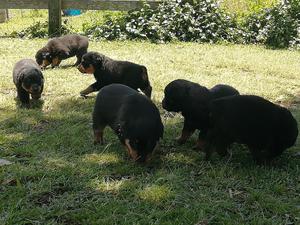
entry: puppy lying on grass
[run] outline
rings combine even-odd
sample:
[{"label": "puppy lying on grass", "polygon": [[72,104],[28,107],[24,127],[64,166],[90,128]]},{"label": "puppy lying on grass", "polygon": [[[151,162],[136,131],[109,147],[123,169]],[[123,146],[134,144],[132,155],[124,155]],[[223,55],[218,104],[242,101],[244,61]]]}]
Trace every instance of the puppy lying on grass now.
[{"label": "puppy lying on grass", "polygon": [[77,66],[81,61],[82,56],[86,53],[89,45],[88,38],[80,35],[73,34],[71,35],[66,35],[61,37],[50,39],[46,45],[46,46],[41,49],[37,52],[35,57],[37,62],[42,68],[46,68],[47,66],[51,64],[52,68],[59,66],[62,60],[75,56],[77,57],[77,62],[76,60],[75,66]]},{"label": "puppy lying on grass", "polygon": [[184,144],[188,139],[192,135],[196,129],[200,130],[199,135],[195,149],[201,149],[204,147],[207,130],[209,127],[209,104],[213,99],[226,96],[235,95],[239,95],[239,92],[231,86],[227,85],[220,84],[215,86],[210,90],[205,87],[193,82],[181,79],[179,79],[171,82],[167,85],[164,91],[165,95],[162,104],[163,108],[169,111],[177,112],[181,112],[184,118],[184,124],[181,135],[176,141],[180,144]]},{"label": "puppy lying on grass", "polygon": [[158,109],[150,99],[131,88],[120,84],[111,84],[101,89],[97,96],[93,113],[94,144],[98,143],[103,144],[103,135],[104,129],[107,125],[111,127],[117,135],[122,144],[125,146],[131,158],[135,161],[144,162],[148,160],[157,143],[163,136],[163,132],[164,128],[160,116]]},{"label": "puppy lying on grass", "polygon": [[13,69],[13,81],[17,89],[17,95],[23,107],[29,107],[30,105],[30,94],[33,99],[39,99],[43,90],[44,84],[44,79],[43,75],[39,66],[34,60],[28,59],[24,59],[19,61],[15,64],[15,65]]},{"label": "puppy lying on grass", "polygon": [[250,95],[242,95],[238,96],[231,96],[217,99],[211,102],[210,111],[210,126],[206,140],[207,141],[205,149],[207,160],[213,151],[217,152],[221,155],[226,155],[228,147],[235,142],[248,145],[254,159],[258,163],[262,163],[267,162],[279,155],[286,149],[294,145],[298,135],[298,130],[297,123],[290,111],[283,107],[274,104],[258,96]]},{"label": "puppy lying on grass", "polygon": [[84,97],[92,92],[99,91],[103,87],[110,84],[117,83],[123,84],[132,88],[136,90],[140,89],[146,96],[151,97],[152,88],[149,81],[146,67],[141,65],[126,61],[117,61],[96,52],[89,52],[82,57],[81,63],[78,67],[78,69],[81,73],[94,74],[96,82],[91,85],[84,90],[79,93]]}]

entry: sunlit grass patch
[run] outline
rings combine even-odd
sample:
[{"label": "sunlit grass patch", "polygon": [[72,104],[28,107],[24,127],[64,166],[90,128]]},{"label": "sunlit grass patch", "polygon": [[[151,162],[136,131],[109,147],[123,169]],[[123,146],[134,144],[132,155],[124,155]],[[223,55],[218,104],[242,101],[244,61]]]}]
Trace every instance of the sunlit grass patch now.
[{"label": "sunlit grass patch", "polygon": [[35,52],[45,44],[47,40],[41,39],[34,40],[0,39],[0,55],[3,62],[0,72],[0,157],[15,162],[11,165],[0,168],[0,224],[12,225],[25,223],[50,224],[200,224],[224,224],[229,225],[252,224],[295,224],[299,222],[297,210],[298,191],[299,139],[294,147],[284,152],[272,166],[258,166],[253,162],[249,150],[243,146],[233,145],[229,157],[222,158],[215,154],[210,161],[205,161],[202,153],[192,149],[198,135],[197,131],[182,147],[176,144],[175,138],[180,135],[183,125],[183,117],[179,114],[165,112],[161,106],[165,86],[174,79],[188,79],[210,88],[219,83],[231,84],[243,94],[256,94],[278,103],[289,106],[298,122],[300,121],[299,104],[300,85],[299,80],[300,52],[283,50],[274,51],[257,46],[227,45],[215,45],[192,43],[172,43],[161,45],[144,42],[106,42],[90,42],[90,50],[97,51],[115,59],[132,61],[146,66],[153,89],[153,101],[159,108],[165,128],[164,137],[151,162],[145,165],[133,162],[113,131],[107,127],[104,133],[104,145],[93,145],[92,113],[97,92],[86,99],[79,97],[79,92],[95,81],[93,76],[83,75],[76,68],[69,66],[75,62],[75,57],[64,61],[58,69],[48,69],[44,71],[45,87],[41,102],[31,109],[19,108],[15,98],[16,90],[12,80],[12,68],[17,61],[23,58],[34,58]]},{"label": "sunlit grass patch", "polygon": [[160,203],[173,197],[174,197],[174,195],[172,191],[168,186],[164,185],[149,185],[144,188],[144,189],[139,191],[138,193],[139,197],[143,200],[152,202],[156,203]]},{"label": "sunlit grass patch", "polygon": [[[83,162],[88,162],[90,163],[101,164],[99,165],[104,164],[115,163],[120,162],[120,156],[113,153],[99,153],[101,154],[91,153],[93,154],[88,154],[83,157]],[[105,151],[109,146],[106,146]]]}]

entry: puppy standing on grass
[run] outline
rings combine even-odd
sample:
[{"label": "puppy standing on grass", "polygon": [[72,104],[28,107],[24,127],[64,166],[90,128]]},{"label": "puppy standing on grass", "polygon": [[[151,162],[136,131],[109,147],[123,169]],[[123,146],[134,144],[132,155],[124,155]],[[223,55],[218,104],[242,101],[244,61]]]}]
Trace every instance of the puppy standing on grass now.
[{"label": "puppy standing on grass", "polygon": [[82,57],[81,63],[78,67],[78,69],[81,73],[94,74],[96,82],[91,85],[84,90],[79,93],[84,97],[92,92],[99,91],[103,87],[110,84],[117,83],[123,84],[132,88],[136,90],[140,89],[146,96],[151,97],[152,88],[149,81],[146,67],[141,65],[126,61],[118,61],[111,59],[107,57],[102,54],[95,52],[89,52]]},{"label": "puppy standing on grass", "polygon": [[100,90],[97,96],[94,109],[93,116],[94,144],[98,143],[103,144],[103,133],[104,129],[107,125],[111,127],[117,135],[122,144],[125,146],[131,158],[135,161],[143,162],[148,160],[151,154],[158,142],[163,136],[163,132],[164,128],[160,116],[159,111],[155,105],[150,99],[127,86],[119,84],[113,84],[105,87]]},{"label": "puppy standing on grass", "polygon": [[196,146],[193,148],[201,149],[204,147],[207,131],[209,127],[209,104],[213,99],[226,96],[235,95],[239,95],[239,92],[231,86],[227,85],[220,84],[215,86],[210,90],[196,83],[182,79],[178,79],[173,81],[167,85],[164,91],[165,96],[162,102],[162,107],[168,111],[181,112],[184,118],[184,124],[181,135],[177,140],[178,143],[181,144],[185,143],[189,137],[193,134],[196,129],[200,129],[199,135]]},{"label": "puppy standing on grass", "polygon": [[89,45],[88,38],[80,35],[67,35],[49,40],[45,47],[44,47],[37,52],[35,57],[37,62],[42,68],[46,68],[47,66],[51,64],[52,68],[58,66],[62,60],[75,56],[77,57],[77,62],[76,60],[75,66],[79,65],[81,61],[82,56],[86,53]]},{"label": "puppy standing on grass", "polygon": [[208,159],[213,151],[217,151],[221,155],[227,155],[227,148],[234,142],[246,144],[249,148],[255,161],[258,163],[262,163],[267,162],[279,155],[286,149],[294,145],[298,135],[298,130],[297,123],[290,111],[283,107],[274,104],[258,96],[248,95],[242,95],[238,96],[231,96],[217,99],[211,102],[210,111],[210,128],[207,137],[207,144],[205,148],[206,154],[206,158]]},{"label": "puppy standing on grass", "polygon": [[19,61],[15,64],[15,65],[13,69],[13,81],[16,86],[17,90],[18,97],[22,105],[22,106],[29,107],[30,105],[30,99],[29,94],[34,99],[39,99],[43,90],[44,84],[44,79],[43,75],[39,66],[34,60],[28,59],[24,59]]}]

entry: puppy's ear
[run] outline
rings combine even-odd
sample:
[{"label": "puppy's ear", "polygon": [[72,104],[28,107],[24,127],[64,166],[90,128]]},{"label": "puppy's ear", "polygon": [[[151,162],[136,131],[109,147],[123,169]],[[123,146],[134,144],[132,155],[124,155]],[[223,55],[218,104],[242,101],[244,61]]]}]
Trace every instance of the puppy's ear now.
[{"label": "puppy's ear", "polygon": [[95,64],[102,65],[103,60],[103,56],[99,54],[95,54],[93,57],[93,63]]},{"label": "puppy's ear", "polygon": [[44,82],[44,78],[43,74],[40,70],[36,69],[35,68],[35,72],[40,75],[42,82]]},{"label": "puppy's ear", "polygon": [[59,58],[63,59],[64,58],[68,58],[70,54],[68,51],[62,50],[58,52],[58,54]]},{"label": "puppy's ear", "polygon": [[21,85],[24,79],[24,75],[25,77],[24,73],[20,73],[18,77],[17,78],[19,84]]}]

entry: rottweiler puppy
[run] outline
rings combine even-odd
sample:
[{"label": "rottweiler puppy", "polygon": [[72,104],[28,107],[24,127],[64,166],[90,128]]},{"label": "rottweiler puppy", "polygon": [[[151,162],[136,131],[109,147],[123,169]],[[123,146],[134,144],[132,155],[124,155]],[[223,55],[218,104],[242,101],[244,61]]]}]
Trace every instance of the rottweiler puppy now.
[{"label": "rottweiler puppy", "polygon": [[23,106],[29,107],[30,103],[29,101],[30,99],[29,94],[34,99],[39,99],[43,90],[44,84],[44,79],[43,75],[39,66],[34,60],[30,59],[25,59],[18,61],[15,65],[13,69],[13,81],[16,86],[18,98],[19,98],[22,105]]},{"label": "rottweiler puppy", "polygon": [[147,97],[141,94],[135,90],[127,86],[120,84],[111,84],[101,89],[97,96],[93,113],[94,144],[98,143],[103,144],[103,135],[104,129],[108,124],[114,131],[123,145],[125,146],[131,158],[135,161],[144,162],[148,160],[151,154],[160,138],[162,138],[164,129],[160,116],[159,111],[153,102]]},{"label": "rottweiler puppy", "polygon": [[82,57],[87,51],[89,43],[88,38],[77,34],[73,34],[71,35],[67,35],[49,40],[47,44],[37,52],[35,57],[37,62],[42,68],[46,68],[47,66],[51,64],[52,68],[59,66],[62,60],[75,56],[77,57],[77,62],[76,60],[75,66],[79,65]]},{"label": "rottweiler puppy", "polygon": [[211,94],[213,99],[215,99],[223,97],[235,95],[239,95],[239,93],[236,89],[231,86],[223,84],[219,84],[217,85],[216,85],[210,89]]},{"label": "rottweiler puppy", "polygon": [[184,119],[184,124],[181,135],[177,140],[178,144],[182,144],[186,142],[189,137],[193,134],[196,129],[200,130],[197,142],[193,149],[203,149],[205,142],[205,138],[209,124],[209,105],[210,101],[216,98],[232,95],[238,95],[239,93],[237,90],[230,86],[221,84],[215,86],[210,90],[205,87],[193,82],[181,79],[173,81],[167,85],[164,91],[165,96],[162,102],[162,107],[168,111],[181,112]]},{"label": "rottweiler puppy", "polygon": [[110,84],[114,83],[118,83],[123,84],[132,88],[136,90],[140,89],[145,95],[151,98],[152,87],[151,86],[148,77],[147,70],[145,66],[126,61],[117,61],[105,56],[105,55],[95,52],[89,52],[82,57],[81,63],[78,67],[78,69],[81,73],[94,74],[96,82],[91,85],[84,90],[79,93],[83,96],[85,96],[92,92],[98,91],[103,87]]},{"label": "rottweiler puppy", "polygon": [[273,103],[261,97],[252,95],[237,95],[217,99],[212,101],[210,107],[210,126],[207,136],[207,143],[205,149],[207,160],[213,151],[217,152],[221,155],[227,155],[227,148],[234,142],[247,145],[254,159],[258,163],[262,163],[267,162],[279,155],[286,149],[294,145],[298,135],[298,130],[297,123],[289,110]]}]

